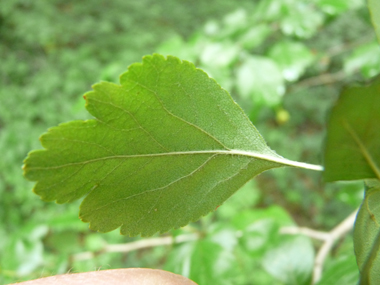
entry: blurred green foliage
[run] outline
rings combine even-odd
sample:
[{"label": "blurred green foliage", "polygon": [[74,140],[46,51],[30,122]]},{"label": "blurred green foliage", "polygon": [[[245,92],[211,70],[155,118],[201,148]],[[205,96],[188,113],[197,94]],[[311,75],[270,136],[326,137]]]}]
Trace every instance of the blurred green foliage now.
[{"label": "blurred green foliage", "polygon": [[[215,212],[198,222],[172,233],[176,235],[196,232],[201,234],[202,239],[169,247],[165,246],[124,253],[101,253],[102,245],[129,242],[135,239],[120,236],[118,232],[99,234],[91,232],[77,217],[78,204],[62,205],[41,202],[30,190],[33,185],[22,178],[21,163],[29,150],[40,148],[37,137],[49,127],[68,120],[87,118],[82,95],[97,80],[117,81],[117,75],[123,72],[130,63],[140,60],[142,55],[158,52],[190,60],[207,72],[229,91],[244,109],[273,149],[287,158],[314,163],[319,163],[326,115],[344,83],[368,78],[379,72],[380,52],[364,0],[313,0],[199,1],[151,0],[129,1],[42,1],[2,0],[0,7],[0,178],[0,284],[61,273],[125,267],[141,267],[162,268],[188,276],[201,284],[309,284],[316,243],[304,237],[279,235],[280,226],[295,224],[328,231],[357,207],[362,199],[362,185],[357,183],[324,184],[318,173],[289,169],[271,171],[263,174],[240,190]],[[356,284],[357,275],[351,237],[347,237],[336,248],[327,262],[321,284]],[[86,251],[96,252],[95,257],[86,260],[74,259],[73,255]],[[291,257],[293,266],[284,269],[283,264]]]}]

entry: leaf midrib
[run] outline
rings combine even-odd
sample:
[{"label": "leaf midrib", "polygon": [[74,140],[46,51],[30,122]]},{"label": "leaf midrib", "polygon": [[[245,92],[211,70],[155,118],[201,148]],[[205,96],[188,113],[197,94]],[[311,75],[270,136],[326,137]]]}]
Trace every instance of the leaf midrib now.
[{"label": "leaf midrib", "polygon": [[323,170],[323,166],[289,160],[279,156],[278,157],[270,155],[253,152],[238,150],[201,150],[197,151],[187,151],[169,152],[163,153],[143,154],[121,155],[108,156],[79,162],[75,162],[57,166],[43,167],[30,167],[29,170],[46,169],[57,169],[77,165],[81,165],[101,161],[112,159],[122,159],[135,158],[154,157],[172,156],[191,155],[200,155],[204,154],[217,155],[223,155],[240,156],[253,158],[281,164],[285,166],[289,166],[319,171]]}]

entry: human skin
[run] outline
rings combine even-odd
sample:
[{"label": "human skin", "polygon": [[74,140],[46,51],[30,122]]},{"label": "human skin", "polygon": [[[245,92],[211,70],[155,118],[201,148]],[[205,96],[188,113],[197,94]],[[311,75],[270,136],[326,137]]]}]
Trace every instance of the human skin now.
[{"label": "human skin", "polygon": [[180,275],[165,271],[156,269],[136,268],[131,268],[127,269],[121,269],[105,270],[81,273],[57,275],[24,282],[16,283],[14,284],[27,285],[98,285],[102,284],[113,285],[119,284],[138,285],[197,285],[194,282]]}]

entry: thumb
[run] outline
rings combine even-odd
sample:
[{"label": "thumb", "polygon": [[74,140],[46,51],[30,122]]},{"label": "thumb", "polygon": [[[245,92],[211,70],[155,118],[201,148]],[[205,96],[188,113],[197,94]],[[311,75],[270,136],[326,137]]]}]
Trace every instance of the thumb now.
[{"label": "thumb", "polygon": [[105,270],[81,273],[57,275],[19,283],[21,285],[48,285],[52,284],[59,285],[99,285],[103,284],[112,285],[120,284],[137,285],[196,285],[196,283],[182,276],[166,271],[156,269],[136,268],[130,268],[128,269],[121,269]]}]

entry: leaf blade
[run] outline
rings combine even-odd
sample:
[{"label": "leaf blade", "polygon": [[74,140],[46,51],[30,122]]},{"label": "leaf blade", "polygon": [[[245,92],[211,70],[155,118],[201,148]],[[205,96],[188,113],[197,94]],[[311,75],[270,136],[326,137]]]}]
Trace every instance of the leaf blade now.
[{"label": "leaf blade", "polygon": [[25,161],[24,168],[26,178],[37,182],[33,191],[45,201],[70,202],[85,196],[80,208],[80,219],[89,223],[92,229],[104,232],[120,227],[123,234],[136,235],[150,235],[184,225],[199,218],[213,210],[254,176],[268,169],[289,165],[300,167],[316,167],[287,160],[272,151],[241,109],[217,83],[191,64],[173,57],[165,58],[159,55],[144,57],[143,63],[133,64],[120,79],[121,85],[103,82],[93,86],[93,91],[85,94],[86,108],[96,119],[69,122],[50,129],[40,138],[44,149],[31,152]]},{"label": "leaf blade", "polygon": [[370,180],[366,183],[367,185],[364,199],[360,208],[355,222],[354,233],[354,246],[357,262],[361,275],[360,284],[377,284],[380,280],[379,276],[380,260],[379,256],[380,246],[380,212],[378,207],[380,199],[380,182],[377,180]]},{"label": "leaf blade", "polygon": [[380,150],[378,147],[380,140],[380,135],[377,127],[380,122],[380,75],[367,84],[362,86],[358,85],[349,87],[344,90],[332,110],[329,118],[324,154],[324,162],[325,170],[323,174],[326,181],[349,180],[380,178]]}]

